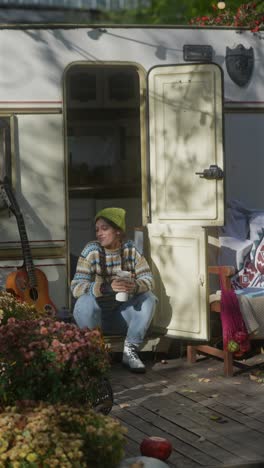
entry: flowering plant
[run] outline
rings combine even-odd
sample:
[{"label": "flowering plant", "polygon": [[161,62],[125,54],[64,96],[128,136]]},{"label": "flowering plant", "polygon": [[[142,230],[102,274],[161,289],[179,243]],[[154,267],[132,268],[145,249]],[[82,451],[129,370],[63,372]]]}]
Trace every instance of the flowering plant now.
[{"label": "flowering plant", "polygon": [[45,311],[41,312],[36,310],[35,307],[25,302],[19,300],[15,295],[4,290],[0,292],[0,324],[6,324],[9,318],[12,317],[23,320],[38,318],[43,317],[48,315]]},{"label": "flowering plant", "polygon": [[80,329],[75,325],[56,321],[49,318],[41,320],[17,320],[11,316],[6,325],[0,326],[0,404],[12,404],[17,400],[42,400],[52,402],[76,402],[80,403],[89,402],[93,404],[96,399],[98,381],[105,376],[109,368],[109,362],[108,353],[101,334],[99,330]]},{"label": "flowering plant", "polygon": [[244,27],[248,28],[255,33],[259,31],[264,25],[264,18],[263,1],[256,1],[252,2],[246,3],[240,5],[235,11],[231,8],[226,8],[224,2],[218,2],[218,6],[214,5],[212,7],[214,11],[212,15],[206,16],[202,16],[196,17],[190,20],[190,24],[195,24],[200,26],[213,25],[220,25],[236,27]]},{"label": "flowering plant", "polygon": [[53,405],[42,402],[36,405],[8,407],[0,414],[0,461],[1,467],[72,467],[80,468],[85,467],[99,468],[103,467],[114,468],[121,460],[123,455],[124,437],[125,429],[115,420],[108,416],[103,416],[85,408],[75,407],[59,404]]}]

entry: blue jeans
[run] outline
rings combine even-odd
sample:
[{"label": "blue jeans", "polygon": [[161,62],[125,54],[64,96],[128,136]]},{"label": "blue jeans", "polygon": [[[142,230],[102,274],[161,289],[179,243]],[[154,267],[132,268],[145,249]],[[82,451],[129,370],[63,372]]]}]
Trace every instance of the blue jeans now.
[{"label": "blue jeans", "polygon": [[75,304],[73,314],[77,325],[81,328],[87,327],[91,329],[97,327],[102,328],[103,333],[126,335],[126,341],[134,344],[138,344],[142,343],[152,319],[155,311],[155,307],[157,299],[152,292],[146,292],[134,296],[127,301],[118,303],[116,308],[110,311],[105,311],[99,305],[95,297],[89,294],[85,294],[79,297]]}]

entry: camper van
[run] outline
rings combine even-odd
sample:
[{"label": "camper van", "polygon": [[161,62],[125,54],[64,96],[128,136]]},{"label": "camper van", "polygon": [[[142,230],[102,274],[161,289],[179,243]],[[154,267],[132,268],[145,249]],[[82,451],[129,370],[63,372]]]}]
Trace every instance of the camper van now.
[{"label": "camper van", "polygon": [[[208,340],[210,333],[208,306],[208,264],[218,261],[214,251],[217,246],[217,228],[224,225],[226,205],[230,200],[238,199],[251,209],[263,210],[264,136],[264,75],[263,34],[229,28],[167,27],[137,27],[35,24],[2,24],[0,31],[0,172],[1,188],[0,284],[3,289],[13,274],[26,269],[31,286],[30,297],[44,295],[43,303],[48,312],[50,308],[72,310],[73,304],[69,286],[75,271],[76,262],[85,243],[95,238],[94,217],[99,208],[119,205],[127,210],[128,237],[136,240],[148,259],[155,276],[156,291],[159,301],[147,343],[159,343],[159,336],[190,340]],[[29,288],[25,276],[15,276],[21,290]],[[44,274],[34,284],[34,273],[40,271]]]}]

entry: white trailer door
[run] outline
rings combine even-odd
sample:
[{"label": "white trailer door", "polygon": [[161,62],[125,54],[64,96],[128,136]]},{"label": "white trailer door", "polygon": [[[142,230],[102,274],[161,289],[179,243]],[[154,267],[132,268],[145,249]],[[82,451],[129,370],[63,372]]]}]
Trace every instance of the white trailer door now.
[{"label": "white trailer door", "polygon": [[156,281],[156,290],[159,297],[159,304],[154,323],[155,328],[167,331],[170,336],[198,339],[208,339],[208,320],[207,262],[206,257],[207,243],[205,226],[213,226],[222,225],[224,220],[223,157],[222,104],[222,73],[218,65],[210,64],[181,65],[157,67],[150,70],[148,78],[150,172],[150,205],[151,222],[148,226],[151,259]]}]

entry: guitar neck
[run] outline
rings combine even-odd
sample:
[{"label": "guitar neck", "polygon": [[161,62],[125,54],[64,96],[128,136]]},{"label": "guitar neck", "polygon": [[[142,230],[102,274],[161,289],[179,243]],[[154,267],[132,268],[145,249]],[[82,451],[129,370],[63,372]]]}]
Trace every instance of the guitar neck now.
[{"label": "guitar neck", "polygon": [[20,213],[16,215],[17,219],[18,227],[20,235],[21,242],[24,262],[24,264],[28,274],[30,286],[32,287],[36,287],[37,286],[37,282],[35,273],[35,269],[31,253],[31,251],[25,226],[23,215]]},{"label": "guitar neck", "polygon": [[4,179],[4,183],[0,183],[0,193],[2,197],[14,215],[15,215],[19,231],[21,242],[24,261],[24,265],[28,275],[29,283],[30,287],[33,288],[37,286],[37,281],[33,262],[29,243],[23,216],[21,212],[12,189],[10,182],[7,177]]}]

